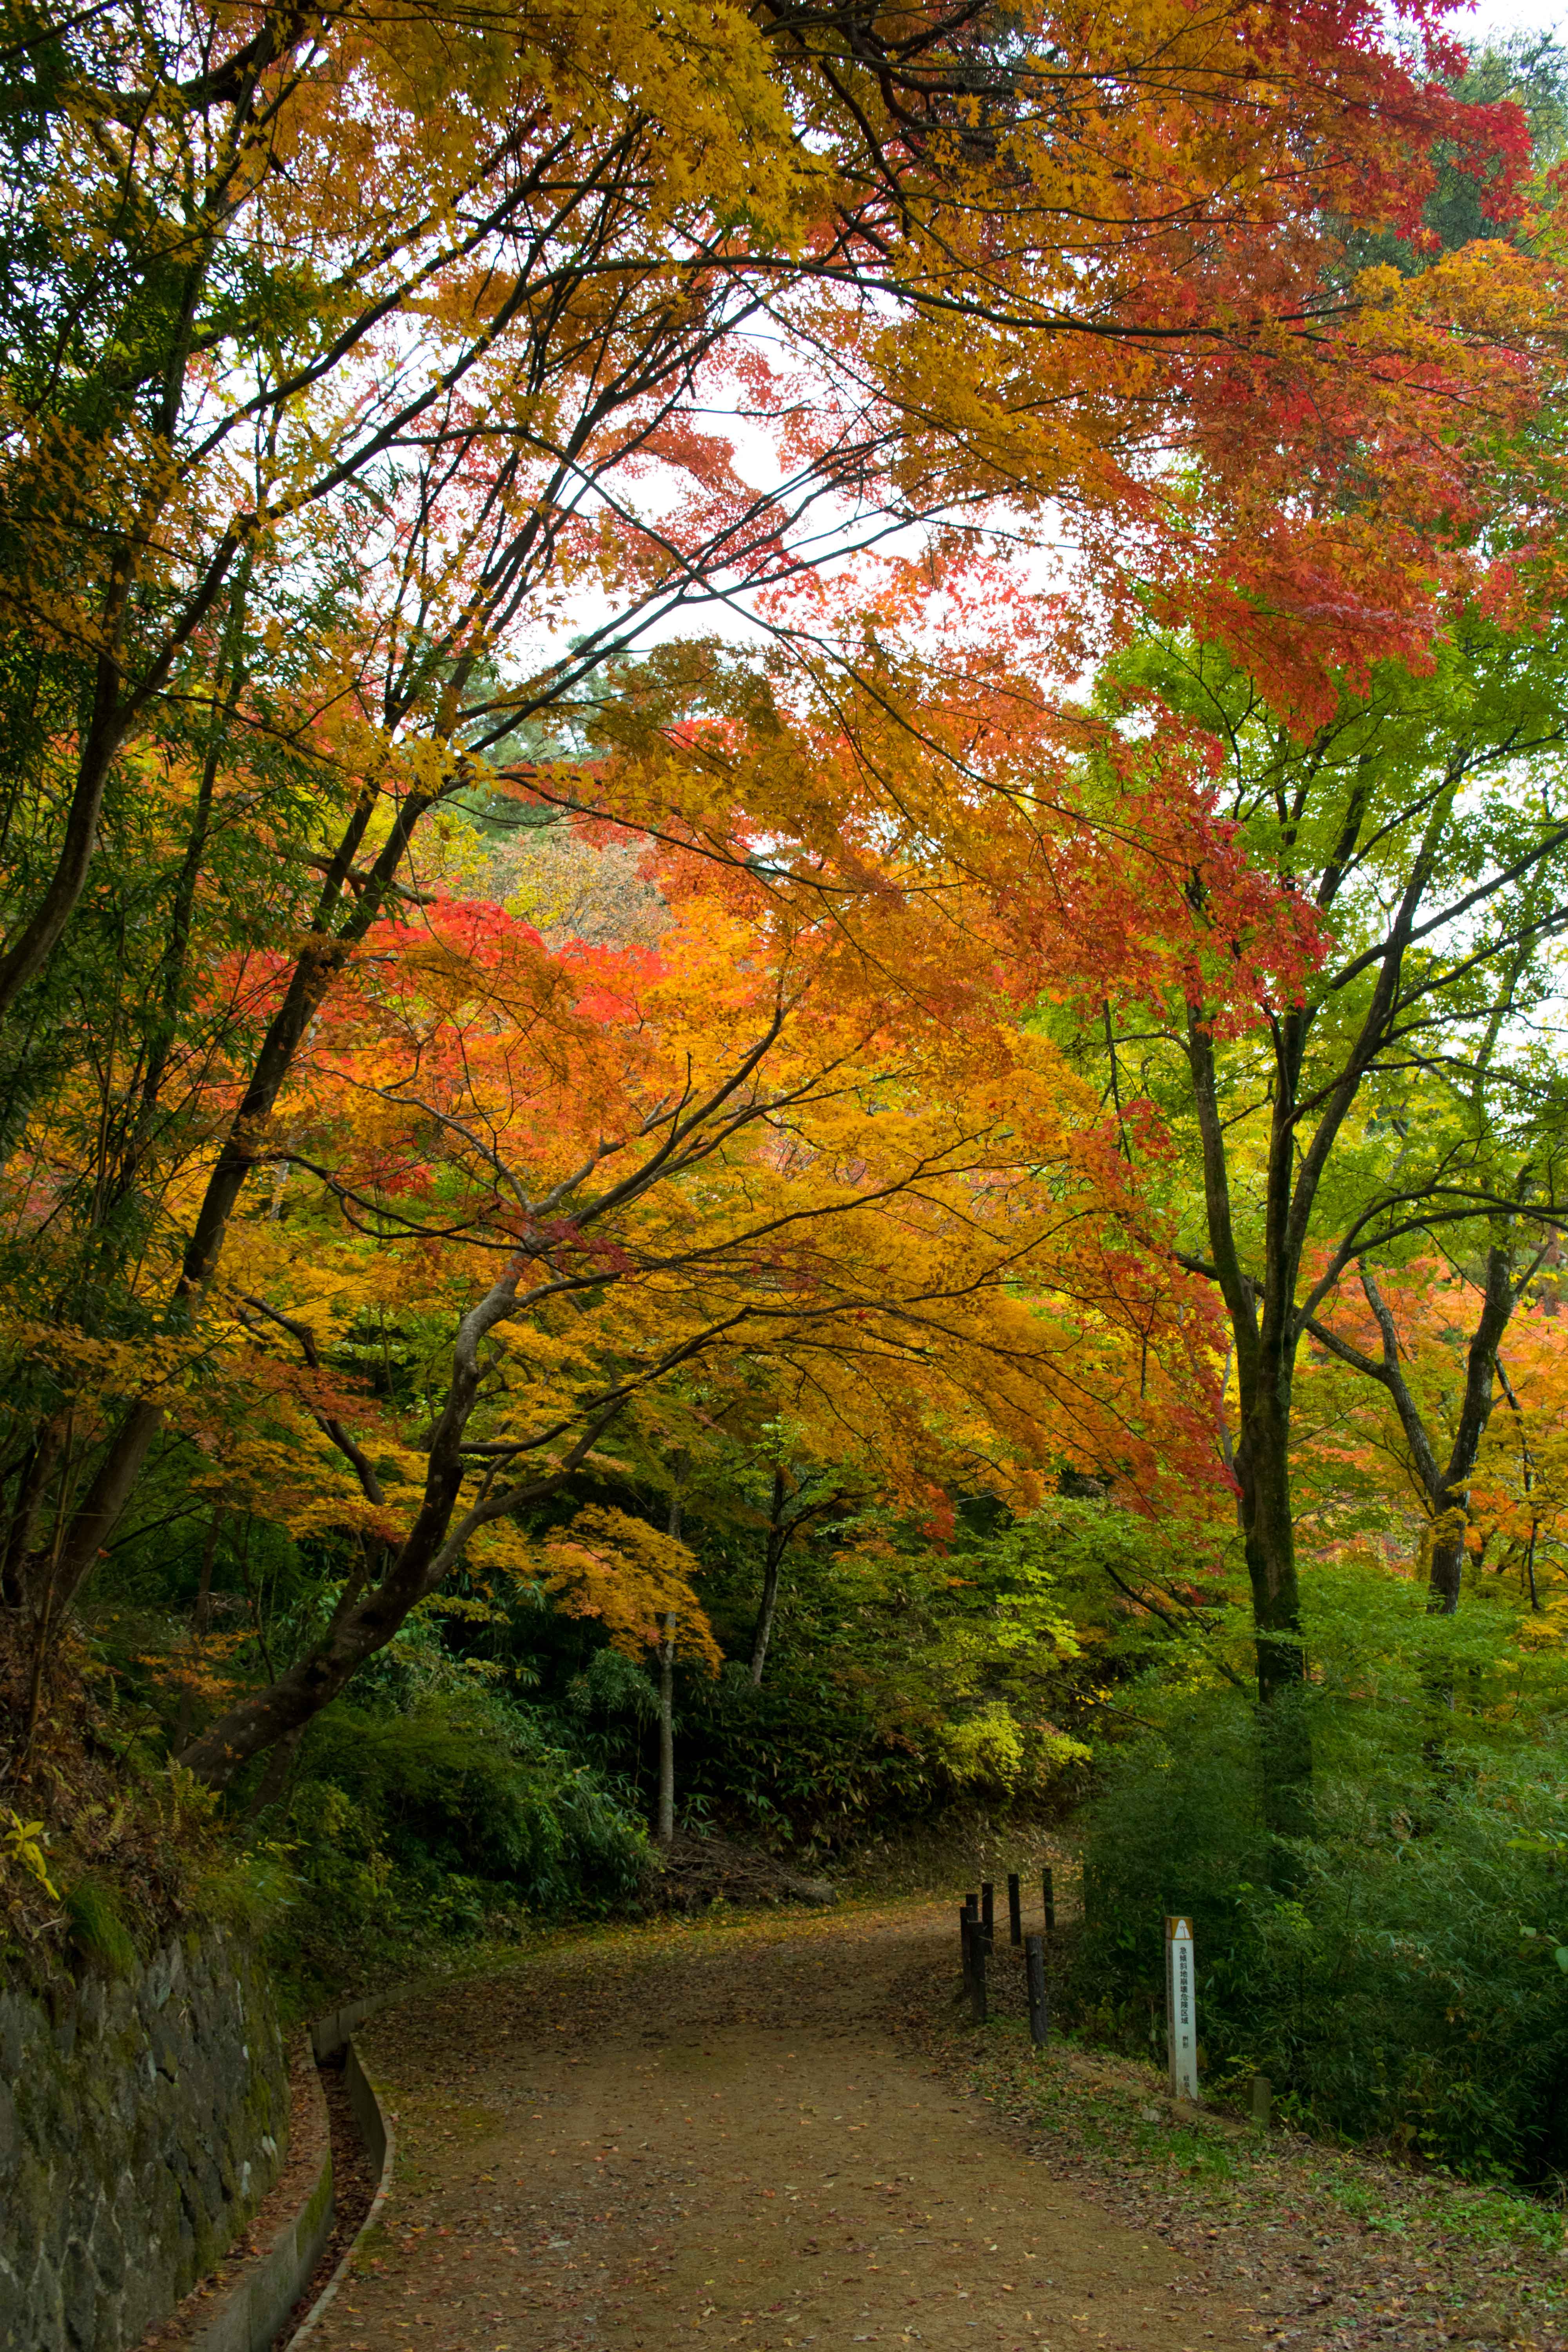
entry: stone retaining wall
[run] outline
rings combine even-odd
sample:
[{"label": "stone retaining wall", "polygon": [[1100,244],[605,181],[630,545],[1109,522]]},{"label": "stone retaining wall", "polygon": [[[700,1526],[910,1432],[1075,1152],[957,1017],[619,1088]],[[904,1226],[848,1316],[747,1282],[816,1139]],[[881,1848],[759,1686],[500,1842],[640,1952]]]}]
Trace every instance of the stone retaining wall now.
[{"label": "stone retaining wall", "polygon": [[265,2196],[281,2165],[288,2126],[289,2087],[284,2046],[261,1967],[243,1942],[212,1927],[163,1947],[134,1977],[115,1980],[96,1970],[52,2002],[20,1990],[0,1990],[0,2352],[128,2352],[219,2259]]}]

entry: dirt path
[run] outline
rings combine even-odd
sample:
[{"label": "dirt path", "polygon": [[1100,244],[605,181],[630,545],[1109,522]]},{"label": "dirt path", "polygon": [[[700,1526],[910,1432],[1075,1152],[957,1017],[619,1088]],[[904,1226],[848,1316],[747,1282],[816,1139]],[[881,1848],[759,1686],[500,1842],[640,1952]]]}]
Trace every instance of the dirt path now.
[{"label": "dirt path", "polygon": [[573,1947],[508,1974],[423,1995],[375,2021],[363,2046],[399,2119],[395,2195],[369,2266],[344,2289],[316,2341],[321,2352],[547,2352],[744,2345],[753,2352],[869,2344],[952,2347],[1102,2345],[1157,2352],[1245,2352],[1261,2332],[1254,2312],[1215,2293],[1196,2267],[1153,2239],[1120,2225],[1027,2156],[984,2101],[955,2092],[929,2070],[903,2023],[910,1990],[952,1976],[947,1915],[907,1909],[622,1935]]}]

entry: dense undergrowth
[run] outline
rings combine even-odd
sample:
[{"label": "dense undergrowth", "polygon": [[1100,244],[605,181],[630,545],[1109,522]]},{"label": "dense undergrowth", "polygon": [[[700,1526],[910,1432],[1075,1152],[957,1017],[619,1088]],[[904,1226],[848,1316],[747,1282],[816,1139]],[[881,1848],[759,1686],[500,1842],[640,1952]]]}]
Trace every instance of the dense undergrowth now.
[{"label": "dense undergrowth", "polygon": [[[18,1853],[5,1878],[41,1964],[71,1959],[70,1905],[94,1901],[142,1947],[180,1916],[222,1898],[266,1935],[289,2001],[298,2008],[548,1924],[645,1911],[661,1902],[660,1859],[650,1835],[658,1769],[657,1685],[652,1662],[616,1648],[596,1619],[563,1612],[533,1588],[460,1589],[418,1612],[337,1701],[215,1801],[171,1760],[214,1706],[297,1654],[337,1601],[334,1561],[256,1521],[206,1542],[197,1518],[183,1546],[156,1532],[106,1561],[51,1677],[52,1697],[24,1784],[42,1831],[32,1870]],[[698,1530],[709,1568],[703,1596],[725,1657],[716,1675],[681,1664],[674,1690],[679,1811],[685,1830],[736,1835],[813,1870],[958,1808],[967,1819],[1069,1802],[1089,1749],[1068,1727],[1087,1717],[1105,1644],[1086,1633],[1095,1562],[1134,1538],[1097,1504],[1066,1500],[1017,1528],[984,1513],[955,1531],[947,1571],[933,1580],[929,1540],[880,1517],[836,1523],[792,1556],[763,1677],[752,1677],[758,1547],[732,1525]],[[104,1850],[92,1822],[116,1827]]]},{"label": "dense undergrowth", "polygon": [[1457,1619],[1428,1617],[1419,1586],[1326,1569],[1313,1580],[1308,1635],[1312,1671],[1301,1698],[1315,1762],[1304,1836],[1271,1838],[1264,1823],[1256,1712],[1247,1691],[1208,1674],[1148,1678],[1124,1695],[1123,1734],[1083,1818],[1085,1917],[1071,1995],[1083,2025],[1126,2048],[1163,2053],[1163,1915],[1184,1912],[1195,1924],[1202,2053],[1215,2088],[1265,2074],[1286,2116],[1308,2127],[1481,2179],[1512,2179],[1555,2193],[1568,2177],[1568,1875],[1564,1874],[1565,1689],[1560,1643],[1496,1594],[1479,1590]]},{"label": "dense undergrowth", "polygon": [[237,1836],[210,1793],[170,1759],[146,1708],[123,1703],[115,1675],[97,1644],[71,1635],[58,1649],[41,1706],[32,1706],[27,1661],[19,1645],[0,1638],[0,1722],[29,1737],[24,1759],[13,1739],[0,1757],[0,1977],[41,1990],[92,1969],[127,1975],[156,1945],[191,1921],[217,1921],[252,1937],[265,1935],[284,1914],[296,1884],[289,1856],[270,1839]]},{"label": "dense undergrowth", "polygon": [[[1223,2095],[1266,2074],[1283,2114],[1304,2128],[1430,2166],[1555,2193],[1568,2173],[1567,1680],[1554,1628],[1477,1579],[1458,1618],[1428,1617],[1418,1583],[1345,1563],[1314,1572],[1302,1701],[1314,1763],[1305,1834],[1283,1841],[1266,1829],[1245,1617],[1211,1584],[1177,1632],[1126,1601],[1120,1587],[1157,1566],[1152,1535],[1097,1501],[1059,1498],[1029,1522],[960,1525],[940,1581],[908,1528],[847,1524],[796,1554],[761,1685],[748,1671],[757,1565],[743,1540],[711,1538],[705,1598],[727,1659],[716,1675],[678,1673],[676,1729],[680,1819],[844,1876],[889,1883],[889,1857],[930,1841],[999,1877],[1027,1822],[1078,1810],[1085,1895],[1062,2009],[1090,2042],[1163,2055],[1163,1915],[1194,1919],[1205,2080]],[[182,1916],[224,1912],[266,1937],[289,2002],[299,2009],[546,1926],[645,1912],[660,1902],[660,1858],[649,1832],[657,1770],[656,1687],[650,1666],[530,1591],[461,1593],[416,1616],[291,1750],[279,1746],[219,1801],[169,1761],[195,1720],[247,1674],[278,1665],[333,1599],[321,1562],[252,1537],[246,1549],[210,1559],[204,1628],[195,1630],[196,1551],[134,1549],[108,1573],[57,1663],[21,1808],[1,1812],[7,1948],[36,1977],[67,1966],[123,1967]],[[934,1885],[924,1851],[908,1883]]]}]

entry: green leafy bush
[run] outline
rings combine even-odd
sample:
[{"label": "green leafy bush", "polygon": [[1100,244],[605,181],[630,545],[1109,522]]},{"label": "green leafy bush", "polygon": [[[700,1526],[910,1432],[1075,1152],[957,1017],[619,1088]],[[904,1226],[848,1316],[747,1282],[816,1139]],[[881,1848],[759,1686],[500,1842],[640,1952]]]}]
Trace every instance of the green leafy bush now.
[{"label": "green leafy bush", "polygon": [[602,1780],[550,1744],[524,1713],[487,1690],[460,1687],[423,1693],[406,1712],[374,1712],[341,1704],[328,1710],[311,1728],[283,1823],[312,1905],[341,1931],[354,1920],[412,1933],[471,1933],[491,1910],[510,1905],[546,1915],[597,1913],[636,1895],[644,1863],[646,1837]]},{"label": "green leafy bush", "polygon": [[1316,1617],[1319,1670],[1304,1698],[1316,1757],[1311,1836],[1273,1847],[1262,1825],[1255,1712],[1241,1691],[1145,1683],[1137,1696],[1145,1730],[1113,1757],[1086,1818],[1085,1926],[1072,1971],[1079,2015],[1093,2028],[1163,2053],[1163,1915],[1185,1912],[1195,1923],[1201,2042],[1214,2084],[1261,2071],[1300,2120],[1471,2175],[1542,2183],[1568,2170],[1568,1890],[1563,1815],[1568,1766],[1556,1712],[1555,1662],[1532,1664],[1499,1617],[1447,1631],[1418,1615],[1421,1595],[1408,1587],[1362,1591],[1343,1579],[1325,1580]]}]

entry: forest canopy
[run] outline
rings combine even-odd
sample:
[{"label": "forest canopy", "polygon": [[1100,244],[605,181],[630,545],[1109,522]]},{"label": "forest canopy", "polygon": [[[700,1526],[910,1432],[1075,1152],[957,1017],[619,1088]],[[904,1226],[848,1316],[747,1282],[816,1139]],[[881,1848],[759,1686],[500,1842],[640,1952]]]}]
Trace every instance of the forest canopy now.
[{"label": "forest canopy", "polygon": [[[1238,5],[480,8],[361,0],[326,13],[120,0],[89,14],[13,7],[0,62],[0,1568],[5,1781],[77,1868],[113,1873],[115,1821],[73,1805],[66,1748],[96,1723],[360,1932],[629,1902],[680,1819],[834,1851],[878,1819],[1087,1798],[1094,1964],[1108,2032],[1142,1998],[1118,1920],[1182,1901],[1162,1820],[1181,1822],[1237,1986],[1229,2032],[1335,2128],[1381,2128],[1366,2078],[1268,2005],[1280,1952],[1355,1872],[1365,2034],[1417,2053],[1432,2019],[1376,1971],[1390,1905],[1426,1916],[1387,1857],[1419,1838],[1433,1904],[1496,1885],[1505,1851],[1557,1853],[1568,1489],[1563,1439],[1561,941],[1568,922],[1563,604],[1564,67],[1550,42],[1468,43],[1420,6]],[[1557,2042],[1509,2089],[1454,2038],[1454,2160],[1537,2177],[1563,2154],[1525,2116]],[[25,1909],[54,1884],[13,1840],[4,1899]]]}]

